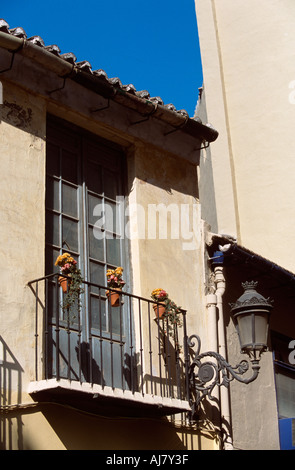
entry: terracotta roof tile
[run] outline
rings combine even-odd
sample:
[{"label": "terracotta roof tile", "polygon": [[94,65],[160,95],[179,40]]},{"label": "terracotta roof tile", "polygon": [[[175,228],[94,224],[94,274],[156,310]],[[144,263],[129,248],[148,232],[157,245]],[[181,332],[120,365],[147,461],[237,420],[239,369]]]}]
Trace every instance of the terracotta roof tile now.
[{"label": "terracotta roof tile", "polygon": [[186,110],[180,110],[178,111],[174,105],[170,103],[165,105],[161,97],[151,97],[148,91],[146,90],[137,91],[133,84],[124,85],[118,77],[108,78],[106,72],[102,70],[92,70],[91,64],[87,61],[83,61],[77,62],[77,58],[74,53],[70,52],[61,54],[61,51],[58,45],[46,45],[40,36],[33,36],[28,39],[23,27],[9,28],[8,24],[4,19],[0,19],[0,31],[10,34],[17,37],[22,38],[40,47],[44,48],[51,53],[74,65],[84,71],[105,78],[112,85],[134,95],[135,94],[139,97],[153,102],[165,106],[172,111],[182,114],[187,114]]},{"label": "terracotta roof tile", "polygon": [[[62,53],[58,45],[46,45],[40,36],[33,36],[29,38],[23,28],[19,27],[14,28],[10,28],[8,24],[4,19],[0,19],[0,32],[14,36],[41,48],[72,65],[81,72],[91,75],[95,80],[96,76],[101,82],[105,80],[105,85],[109,94],[111,87],[119,92],[122,91],[122,100],[124,93],[130,97],[130,101],[135,100],[142,100],[142,105],[135,101],[132,106],[139,106],[151,104],[162,107],[168,113],[175,114],[175,119],[169,117],[169,122],[177,128],[181,116],[186,124],[187,119],[195,122],[194,129],[192,129],[192,121],[187,128],[187,132],[192,135],[200,132],[203,136],[202,138],[210,142],[215,140],[219,134],[214,128],[208,124],[203,124],[199,118],[189,118],[187,111],[183,109],[179,110],[171,103],[165,104],[160,96],[151,97],[149,92],[146,90],[137,91],[133,84],[122,84],[121,80],[117,77],[112,78],[108,78],[107,74],[103,69],[93,70],[91,64],[86,60],[77,62],[77,58],[73,52]],[[120,93],[116,98],[120,101]],[[161,110],[158,114],[163,117]],[[81,83],[84,83],[83,78]],[[181,124],[179,128],[183,126]],[[191,130],[188,130],[189,126]]]},{"label": "terracotta roof tile", "polygon": [[29,38],[26,40],[34,44],[35,45],[42,47],[46,46],[45,45],[44,41],[43,40],[40,36],[34,36]]}]

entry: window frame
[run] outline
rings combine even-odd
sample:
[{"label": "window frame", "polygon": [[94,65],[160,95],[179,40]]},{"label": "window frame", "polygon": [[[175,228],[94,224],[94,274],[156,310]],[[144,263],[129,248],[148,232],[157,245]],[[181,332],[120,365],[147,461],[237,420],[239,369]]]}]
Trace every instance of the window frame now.
[{"label": "window frame", "polygon": [[[49,208],[45,202],[46,220],[46,233],[48,226],[48,214],[54,214],[60,218],[58,227],[59,233],[58,244],[50,243],[45,240],[46,264],[45,276],[52,273],[54,253],[58,255],[66,251],[71,253],[79,262],[79,267],[86,282],[98,283],[91,276],[91,263],[101,266],[105,280],[99,284],[106,286],[106,269],[124,266],[124,278],[127,287],[130,281],[129,242],[125,236],[122,216],[125,215],[125,205],[127,162],[125,153],[121,147],[58,118],[48,116],[47,146],[56,145],[59,152],[59,166],[57,175],[49,174],[46,170],[46,182],[58,182],[58,203],[55,208]],[[96,292],[91,292],[91,286],[86,285],[84,297],[84,312],[76,325],[71,325],[78,330],[83,325],[85,341],[94,340],[115,341],[128,344],[128,334],[134,335],[134,323],[132,323],[132,330],[130,334],[130,323],[127,319],[127,314],[120,310],[120,318],[117,310],[114,314],[114,309],[109,306],[104,290],[99,292],[99,299],[104,298],[105,321],[103,331],[99,323],[93,325],[93,318],[95,310],[91,304],[97,296]],[[103,260],[95,259],[91,256],[89,238],[94,226],[89,215],[89,200],[91,196],[100,197],[103,202],[103,208],[106,202],[114,204],[121,212],[119,219],[119,234],[116,226],[112,232],[108,232],[110,227],[105,227],[100,231],[104,233],[103,244]],[[103,169],[100,177],[103,178],[103,171],[114,173],[117,179],[115,184],[117,191],[111,194],[121,197],[114,199],[104,191],[100,194],[92,190],[90,183],[87,179],[87,173],[95,158],[95,164]],[[74,135],[74,142],[69,147],[73,149],[77,160],[77,181],[70,181],[65,179],[62,170],[61,150],[63,146],[63,138],[68,143]],[[63,220],[70,220],[78,223],[78,250],[74,250],[68,246],[64,246],[63,227]],[[63,190],[67,187],[75,188],[77,192],[77,217],[73,214],[64,214]],[[113,264],[109,262],[107,233],[120,236],[120,263]],[[67,320],[61,317],[61,307],[60,309],[59,324],[62,328],[67,328]],[[102,153],[97,159],[96,154],[97,149],[102,149]],[[47,166],[51,167],[48,163],[49,155],[46,151]],[[51,202],[54,202],[54,194],[50,194]],[[52,253],[51,260],[48,261],[48,252]],[[46,201],[48,198],[48,193],[46,189]],[[88,151],[90,146],[94,152]],[[114,169],[114,161],[118,164]],[[112,193],[109,186],[108,191]],[[55,267],[57,273],[59,268]],[[102,184],[101,189],[105,189]],[[49,268],[51,262],[52,268]]]}]

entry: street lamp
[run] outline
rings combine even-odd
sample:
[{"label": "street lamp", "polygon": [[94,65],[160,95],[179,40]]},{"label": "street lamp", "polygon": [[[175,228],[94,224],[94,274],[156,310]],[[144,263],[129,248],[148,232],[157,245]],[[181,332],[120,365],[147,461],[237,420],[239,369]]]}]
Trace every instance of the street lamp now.
[{"label": "street lamp", "polygon": [[257,282],[252,281],[243,283],[244,292],[234,304],[231,304],[231,310],[238,334],[242,353],[247,353],[250,358],[256,359],[257,355],[261,356],[261,353],[267,349],[267,342],[269,319],[270,312],[272,308],[272,304],[270,300],[265,298],[256,291]]},{"label": "street lamp", "polygon": [[[233,368],[218,352],[211,351],[200,353],[201,343],[200,337],[196,335],[191,335],[188,339],[188,347],[192,349],[197,341],[196,351],[193,359],[189,367],[189,382],[192,411],[192,416],[196,413],[200,403],[206,396],[210,399],[213,399],[212,392],[216,385],[228,387],[230,382],[235,379],[245,384],[252,382],[257,378],[260,367],[259,363],[261,354],[267,349],[267,341],[269,318],[272,307],[272,302],[261,295],[256,291],[257,282],[252,281],[243,283],[244,292],[234,304],[230,304],[231,308],[231,312],[237,330],[241,348],[241,352],[248,354],[251,363],[252,375],[248,378],[242,377],[249,369],[249,361],[243,360]],[[203,359],[208,357],[214,359],[209,361],[203,361]]]}]

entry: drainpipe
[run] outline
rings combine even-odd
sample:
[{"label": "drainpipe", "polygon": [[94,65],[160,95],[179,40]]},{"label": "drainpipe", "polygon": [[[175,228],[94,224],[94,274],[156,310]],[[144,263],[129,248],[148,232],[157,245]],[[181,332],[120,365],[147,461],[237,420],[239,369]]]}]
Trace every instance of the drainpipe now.
[{"label": "drainpipe", "polygon": [[218,333],[217,326],[218,322],[217,317],[217,297],[215,294],[211,293],[206,296],[206,301],[207,313],[208,323],[209,339],[208,346],[210,350],[214,351],[218,351]]},{"label": "drainpipe", "polygon": [[[208,329],[208,350],[218,352],[218,320],[217,301],[217,297],[215,293],[211,293],[206,296],[207,319]],[[219,387],[214,387],[211,393],[212,399],[214,404],[212,408],[211,418],[215,425],[215,426],[219,433],[221,433],[220,405]],[[212,357],[211,361],[216,364],[216,360]]]},{"label": "drainpipe", "polygon": [[[224,256],[222,252],[218,251],[214,253],[213,259],[213,263],[216,291],[215,293],[217,302],[216,303],[218,320],[217,321],[217,331],[218,343],[216,351],[226,359],[227,359],[226,350],[226,342],[223,309],[223,296],[226,288],[226,284],[224,276],[223,267]],[[224,450],[233,450],[231,431],[231,421],[230,406],[229,391],[227,387],[220,387],[220,397],[221,419],[221,427]]]}]

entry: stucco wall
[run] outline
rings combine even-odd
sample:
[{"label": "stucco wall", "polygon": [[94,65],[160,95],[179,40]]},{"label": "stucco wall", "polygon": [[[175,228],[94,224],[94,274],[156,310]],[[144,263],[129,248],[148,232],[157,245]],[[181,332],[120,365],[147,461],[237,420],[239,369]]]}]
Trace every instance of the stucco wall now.
[{"label": "stucco wall", "polygon": [[43,101],[18,90],[14,86],[8,87],[3,81],[3,103],[0,107],[1,158],[0,162],[1,184],[1,224],[0,228],[1,248],[1,304],[1,342],[0,347],[3,364],[2,384],[6,387],[2,404],[7,405],[9,400],[14,403],[15,398],[20,403],[24,398],[24,391],[29,380],[32,380],[34,372],[34,343],[32,334],[34,322],[33,309],[30,290],[27,283],[34,278],[44,274],[44,241],[45,153],[45,107]]},{"label": "stucco wall", "polygon": [[[195,0],[201,48],[208,119],[213,122],[221,136],[214,145],[212,157],[215,196],[218,221],[218,231],[232,234],[236,231],[241,244],[291,270],[295,269],[294,261],[290,255],[290,250],[294,245],[292,228],[295,212],[293,201],[295,165],[294,160],[295,143],[293,138],[294,106],[290,101],[291,87],[295,78],[294,59],[295,34],[294,29],[295,5],[292,0],[250,0],[246,2],[242,0]],[[228,199],[229,195],[234,203],[234,209]]]},{"label": "stucco wall", "polygon": [[[166,156],[158,152],[154,149],[139,145],[136,149],[135,154],[134,168],[135,176],[129,198],[130,202],[135,201],[144,210],[144,214],[137,212],[133,221],[140,229],[144,220],[144,236],[133,242],[137,245],[140,262],[139,266],[133,259],[134,280],[139,276],[141,285],[140,290],[144,296],[149,297],[152,290],[159,287],[167,290],[176,303],[188,311],[188,321],[195,324],[197,313],[204,300],[203,247],[202,223],[200,217],[200,207],[198,199],[196,180],[197,180],[196,168],[192,165],[167,154]],[[140,265],[140,273],[135,273]],[[184,223],[188,224],[186,231]]]},{"label": "stucco wall", "polygon": [[[179,451],[184,452],[192,450],[211,450],[217,447],[217,443],[212,432],[205,429],[200,431],[193,428],[177,426],[165,420],[143,419],[138,418],[128,419],[90,415],[67,407],[48,403],[34,408],[27,408],[22,414],[18,411],[11,411],[0,417],[2,428],[0,450],[95,450],[108,451],[105,456],[113,457],[114,451],[129,450],[131,457],[134,450],[170,450],[175,454]],[[106,463],[98,453],[97,457],[99,463]]]}]

